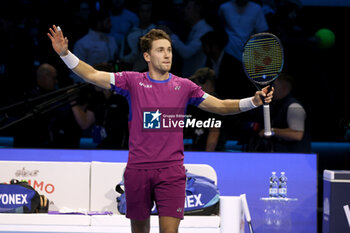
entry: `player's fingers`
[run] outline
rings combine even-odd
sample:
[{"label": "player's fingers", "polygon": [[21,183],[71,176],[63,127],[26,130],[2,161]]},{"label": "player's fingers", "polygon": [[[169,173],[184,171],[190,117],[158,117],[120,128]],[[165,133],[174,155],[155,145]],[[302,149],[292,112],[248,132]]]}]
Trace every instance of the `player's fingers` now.
[{"label": "player's fingers", "polygon": [[59,26],[57,26],[58,34],[62,37],[64,38],[63,33],[63,32]]},{"label": "player's fingers", "polygon": [[51,41],[55,40],[54,39],[50,33],[47,33],[47,34]]},{"label": "player's fingers", "polygon": [[266,97],[266,94],[264,90],[260,90],[262,91],[259,91],[259,95],[263,97]]},{"label": "player's fingers", "polygon": [[270,85],[267,86],[262,89],[263,91],[263,92],[267,93],[270,87]]},{"label": "player's fingers", "polygon": [[53,24],[52,29],[53,33],[54,31],[54,35],[57,35],[58,34],[58,30],[55,24],[54,26]]},{"label": "player's fingers", "polygon": [[59,26],[53,25],[53,30],[51,28],[52,33],[53,32],[53,36],[56,37],[56,36],[61,37],[63,37],[63,34],[61,28]]},{"label": "player's fingers", "polygon": [[270,96],[266,96],[264,99],[265,103],[270,103],[272,100],[272,95],[268,95]]},{"label": "player's fingers", "polygon": [[52,28],[49,28],[49,30],[51,34],[52,37],[56,36],[55,35],[55,33]]}]

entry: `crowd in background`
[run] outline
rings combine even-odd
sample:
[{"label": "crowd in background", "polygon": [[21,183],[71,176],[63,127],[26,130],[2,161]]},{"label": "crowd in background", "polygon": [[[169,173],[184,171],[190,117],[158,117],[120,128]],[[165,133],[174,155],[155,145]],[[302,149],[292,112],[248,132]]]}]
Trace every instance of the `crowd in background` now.
[{"label": "crowd in background", "polygon": [[[0,126],[2,127],[29,114],[28,118],[5,129],[0,129],[0,135],[15,136],[15,147],[33,147],[78,148],[80,137],[92,137],[101,148],[118,149],[127,149],[127,134],[128,106],[124,99],[111,92],[106,92],[90,86],[80,86],[82,80],[69,70],[54,52],[46,35],[48,28],[54,24],[60,26],[69,41],[70,50],[81,59],[99,69],[114,72],[128,70],[143,72],[147,70],[147,66],[138,47],[138,38],[153,28],[161,28],[170,34],[173,44],[173,64],[171,72],[179,76],[191,79],[208,92],[221,98],[240,98],[253,95],[256,89],[245,76],[241,63],[241,55],[244,43],[252,34],[260,32],[272,32],[280,38],[285,50],[285,65],[283,72],[294,78],[292,93],[304,108],[308,121],[306,125],[311,134],[311,140],[319,141],[326,140],[348,140],[344,137],[349,118],[347,103],[346,85],[339,87],[334,86],[343,78],[342,69],[334,67],[335,62],[341,67],[344,62],[338,62],[334,46],[327,50],[320,48],[314,33],[321,25],[303,21],[312,17],[305,17],[304,7],[299,0],[156,0],[152,1],[142,0],[49,0],[8,0],[0,2]],[[251,137],[259,120],[254,120],[249,113],[241,116],[222,117],[225,126],[221,132],[205,132],[206,137],[211,134],[216,143],[206,145],[211,139],[189,149],[202,150],[223,150],[222,143],[228,140],[238,140],[247,145],[251,141],[245,137]],[[66,92],[67,98],[60,99],[49,112],[32,99],[66,87],[73,87]],[[1,112],[1,108],[21,102],[22,106]],[[204,132],[185,132],[185,136],[191,137],[196,141],[204,141],[193,136]],[[68,95],[72,90],[78,94]],[[208,68],[206,74],[202,68]],[[49,101],[48,97],[41,100]]]}]

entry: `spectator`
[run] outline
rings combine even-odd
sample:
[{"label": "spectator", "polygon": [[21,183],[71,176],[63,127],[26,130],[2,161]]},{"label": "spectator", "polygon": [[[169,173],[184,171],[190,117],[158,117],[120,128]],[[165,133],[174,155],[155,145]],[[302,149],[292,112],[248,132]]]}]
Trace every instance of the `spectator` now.
[{"label": "spectator", "polygon": [[32,91],[32,95],[34,95],[38,96],[52,91],[56,90],[58,81],[57,78],[57,72],[56,68],[49,64],[45,63],[38,67],[37,72],[36,81],[37,85],[34,89],[36,93],[34,94]]},{"label": "spectator", "polygon": [[125,8],[124,3],[126,2],[123,0],[110,0],[112,1],[110,18],[112,27],[111,28],[110,34],[116,41],[118,46],[122,46],[121,45],[125,37],[134,27],[138,27],[139,25],[139,19],[137,15],[133,12]]},{"label": "spectator", "polygon": [[[34,113],[32,118],[17,124],[15,127],[14,140],[14,147],[46,148],[79,148],[80,136],[80,130],[74,120],[72,112],[67,104],[63,105],[60,107],[54,107],[60,105],[60,101],[54,102],[51,104],[47,104],[46,107],[38,107],[39,104],[33,107],[28,107],[25,114]],[[43,64],[38,67],[36,78],[37,84],[27,96],[27,98],[31,98],[38,97],[51,92],[57,90],[57,73],[56,68],[49,64]],[[45,106],[46,101],[52,101],[54,97],[50,100],[44,99],[44,102],[40,103],[41,106]]]},{"label": "spectator", "polygon": [[[74,46],[74,53],[79,55],[79,57],[83,57],[88,64],[93,65],[98,63],[107,62],[115,62],[118,51],[117,45],[112,37],[107,34],[110,32],[111,26],[109,15],[104,12],[99,11],[97,12],[92,12],[89,16],[89,32],[83,37],[76,42]],[[82,81],[78,76],[71,72],[71,78],[76,82],[80,82]]]},{"label": "spectator", "polygon": [[[110,90],[102,89],[94,85],[95,91],[94,97],[89,100],[87,104],[78,104],[76,100],[71,103],[75,119],[82,130],[90,129],[91,131],[90,136],[92,136],[94,142],[98,144],[96,148],[111,149],[128,149],[128,104],[125,98]],[[112,64],[105,63],[101,63],[94,66],[97,70],[112,72],[114,72],[114,68]]]},{"label": "spectator", "polygon": [[[224,50],[228,40],[226,32],[223,30],[215,30],[207,33],[203,36],[201,38],[203,50],[207,56],[207,65],[216,71],[216,92],[219,97],[224,99],[237,98],[242,98],[245,96],[255,92],[256,88],[245,75],[242,67],[237,62],[235,58]],[[243,143],[246,139],[245,130],[242,129],[242,126],[246,125],[250,120],[251,111],[237,115],[226,116],[222,118],[223,125],[221,132],[221,136],[222,140],[237,140]]]},{"label": "spectator", "polygon": [[[260,139],[258,139],[259,143],[254,142],[254,138],[249,148],[254,148],[254,150],[262,151],[285,152],[290,152],[311,153],[311,142],[308,122],[307,119],[306,111],[297,99],[292,94],[293,82],[293,78],[290,74],[282,73],[276,80],[274,84],[275,89],[273,101],[270,105],[271,111],[271,125],[273,133],[274,133],[272,137],[264,140],[264,131],[263,129],[259,131],[259,135]],[[269,148],[265,146],[269,144]],[[261,122],[260,125],[264,125]]]},{"label": "spectator", "polygon": [[78,40],[88,33],[89,29],[89,23],[88,19],[91,12],[91,9],[89,5],[88,1],[82,0],[79,4],[78,8],[75,13],[73,17],[74,17],[74,24],[69,26],[73,26],[74,27],[70,29],[72,34],[72,43],[75,44],[77,40]]},{"label": "spectator", "polygon": [[[196,151],[220,151],[224,149],[224,145],[219,143],[220,133],[220,129],[213,127],[211,128],[191,128],[187,129],[184,133],[184,138],[192,138],[192,145],[188,149]],[[215,89],[215,83],[216,79],[214,70],[207,67],[205,67],[197,70],[189,79],[198,85],[202,87],[202,90],[211,95],[216,96]],[[209,119],[213,119],[221,120],[221,117],[218,115],[210,113],[194,107],[190,105],[187,110],[187,115],[191,115],[191,118],[193,118],[205,121]]]},{"label": "spectator", "polygon": [[134,27],[131,31],[126,37],[121,49],[120,54],[120,61],[129,64],[131,69],[132,70],[141,72],[147,70],[147,63],[143,60],[143,55],[140,51],[139,46],[139,38],[155,27],[155,24],[152,23],[152,1],[142,0],[139,4],[138,16],[140,21],[140,25],[138,27]]},{"label": "spectator", "polygon": [[242,61],[242,55],[243,47],[245,43],[249,38],[252,34],[267,31],[268,29],[268,25],[263,12],[262,7],[258,4],[254,2],[247,0],[230,0],[220,5],[219,10],[219,15],[224,25],[224,27],[228,35],[229,41],[226,47],[225,51],[236,58],[238,61]]},{"label": "spectator", "polygon": [[203,51],[200,38],[206,33],[213,30],[211,26],[207,24],[204,18],[203,14],[204,8],[203,10],[202,2],[198,0],[188,0],[184,7],[186,21],[190,24],[191,30],[185,43],[181,41],[177,35],[173,34],[171,36],[174,48],[179,54],[183,59],[182,76],[187,78],[194,74],[196,70],[205,66],[206,57]]},{"label": "spectator", "polygon": [[214,70],[217,78],[216,81],[216,91],[219,97],[224,99],[229,98],[241,98],[245,96],[255,92],[256,90],[253,84],[249,80],[244,73],[242,66],[238,66],[235,58],[224,50],[225,46],[227,45],[228,39],[227,34],[222,30],[214,30],[216,31],[211,31],[202,36],[201,39],[203,50],[207,57],[206,65]]}]

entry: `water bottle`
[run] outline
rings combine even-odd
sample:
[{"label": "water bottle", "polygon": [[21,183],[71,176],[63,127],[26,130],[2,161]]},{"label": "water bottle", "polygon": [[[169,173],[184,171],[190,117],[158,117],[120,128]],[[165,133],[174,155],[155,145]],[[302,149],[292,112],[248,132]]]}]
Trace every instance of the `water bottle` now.
[{"label": "water bottle", "polygon": [[269,197],[278,197],[278,177],[276,176],[276,172],[272,172],[272,174],[270,178],[269,193]]},{"label": "water bottle", "polygon": [[284,198],[288,197],[287,196],[287,177],[285,176],[285,172],[281,172],[281,174],[279,178],[279,197]]}]

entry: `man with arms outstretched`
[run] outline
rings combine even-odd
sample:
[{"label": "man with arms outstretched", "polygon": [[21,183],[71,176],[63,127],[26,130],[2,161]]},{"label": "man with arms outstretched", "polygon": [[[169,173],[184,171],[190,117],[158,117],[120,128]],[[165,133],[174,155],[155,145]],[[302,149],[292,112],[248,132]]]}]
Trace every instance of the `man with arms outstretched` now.
[{"label": "man with arms outstretched", "polygon": [[53,26],[49,31],[48,35],[56,52],[70,69],[86,81],[106,89],[111,89],[126,97],[129,104],[129,155],[126,169],[124,173],[124,181],[127,206],[126,217],[131,219],[131,229],[133,233],[148,233],[150,229],[150,215],[153,204],[155,201],[159,216],[160,233],[177,233],[180,221],[184,215],[185,189],[186,176],[183,164],[184,152],[182,130],[149,129],[144,125],[145,113],[152,113],[151,122],[160,118],[162,113],[161,109],[165,111],[171,109],[177,114],[186,108],[187,104],[192,104],[204,110],[222,115],[233,114],[249,110],[261,105],[264,97],[266,103],[271,102],[273,89],[268,93],[268,87],[256,92],[253,97],[237,100],[220,100],[206,93],[198,86],[188,79],[181,78],[169,73],[172,62],[172,49],[170,37],[164,31],[154,28],[140,39],[140,46],[148,66],[149,71],[143,73],[126,71],[117,73],[110,73],[96,70],[92,67],[79,59],[68,50],[68,39],[64,37],[60,27]]}]

